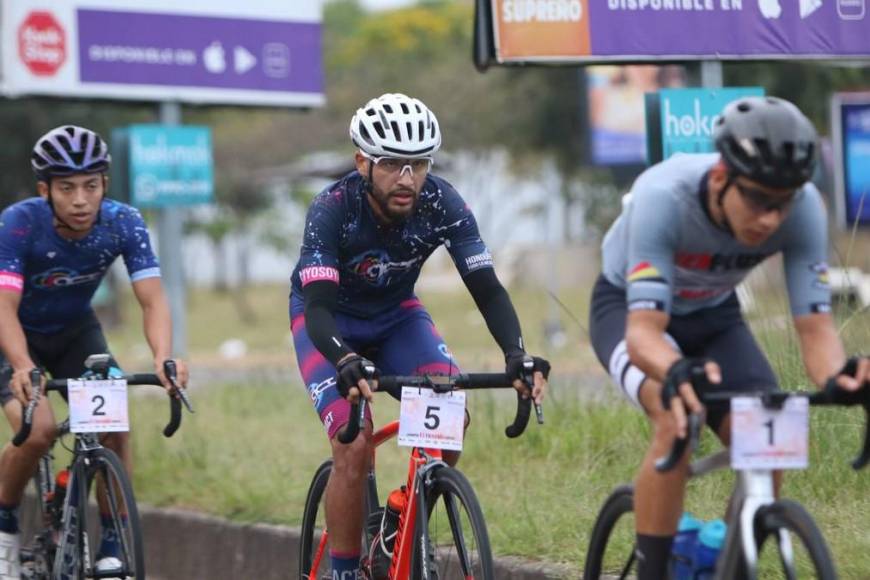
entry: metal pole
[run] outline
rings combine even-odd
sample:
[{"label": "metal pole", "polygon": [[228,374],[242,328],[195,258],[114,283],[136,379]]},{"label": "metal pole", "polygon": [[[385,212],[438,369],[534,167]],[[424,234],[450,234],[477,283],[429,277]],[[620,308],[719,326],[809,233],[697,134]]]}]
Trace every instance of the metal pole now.
[{"label": "metal pole", "polygon": [[723,88],[723,71],[722,62],[717,60],[718,61],[701,61],[701,86],[707,88]]},{"label": "metal pole", "polygon": [[[187,352],[186,295],[182,255],[184,216],[180,207],[162,207],[159,211],[157,228],[158,232],[158,250],[163,284],[168,298],[172,320],[172,348],[174,356],[185,356]],[[166,125],[180,125],[182,114],[181,104],[177,102],[162,102],[159,107],[159,123]]]}]

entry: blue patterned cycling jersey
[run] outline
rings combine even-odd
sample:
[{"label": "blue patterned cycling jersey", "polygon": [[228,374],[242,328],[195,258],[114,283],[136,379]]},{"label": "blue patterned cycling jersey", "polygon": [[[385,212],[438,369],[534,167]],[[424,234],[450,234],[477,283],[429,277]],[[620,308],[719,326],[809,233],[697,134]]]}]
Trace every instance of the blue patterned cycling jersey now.
[{"label": "blue patterned cycling jersey", "polygon": [[792,314],[798,316],[831,310],[827,262],[827,231],[825,207],[818,190],[810,182],[801,188],[777,231],[759,246],[745,246],[715,224],[706,211],[707,173],[719,159],[719,154],[678,154],[648,169],[635,181],[621,215],[608,231],[603,243],[603,274],[611,284],[626,289],[629,310],[655,309],[682,315],[721,304],[753,268],[773,254],[782,253]]},{"label": "blue patterned cycling jersey", "polygon": [[139,211],[132,207],[112,200],[102,201],[99,219],[87,236],[80,240],[68,240],[59,235],[54,228],[52,210],[43,198],[30,198],[7,207],[0,215],[0,290],[22,292],[18,318],[25,329],[43,333],[55,333],[91,312],[90,302],[99,284],[116,257],[123,255],[131,281],[160,276],[159,265],[152,249],[147,228]]},{"label": "blue patterned cycling jersey", "polygon": [[492,256],[480,236],[476,221],[466,203],[448,182],[434,175],[427,176],[413,214],[400,224],[388,226],[377,222],[367,198],[364,180],[357,171],[353,171],[321,192],[314,200],[308,212],[300,257],[292,276],[293,295],[301,297],[304,285],[321,279],[339,283],[337,311],[363,318],[369,318],[397,308],[401,302],[412,297],[415,283],[425,260],[442,244],[447,248],[461,276],[480,269],[492,267]]}]

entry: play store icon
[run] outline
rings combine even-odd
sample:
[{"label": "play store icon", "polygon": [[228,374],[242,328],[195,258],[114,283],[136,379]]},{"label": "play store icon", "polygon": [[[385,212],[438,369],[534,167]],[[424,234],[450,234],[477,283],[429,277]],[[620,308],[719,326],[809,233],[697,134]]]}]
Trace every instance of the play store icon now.
[{"label": "play store icon", "polygon": [[800,0],[799,4],[800,8],[800,17],[805,20],[808,17],[822,6],[822,0]]}]

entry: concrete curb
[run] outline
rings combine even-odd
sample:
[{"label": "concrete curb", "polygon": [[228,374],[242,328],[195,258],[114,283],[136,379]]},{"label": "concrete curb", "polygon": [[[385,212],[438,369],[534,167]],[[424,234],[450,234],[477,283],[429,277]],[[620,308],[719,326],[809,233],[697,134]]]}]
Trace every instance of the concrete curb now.
[{"label": "concrete curb", "polygon": [[[299,529],[265,524],[239,524],[216,517],[186,510],[156,508],[140,505],[140,513],[145,537],[147,577],[158,577],[162,580],[191,579],[227,580],[284,580],[296,577]],[[515,557],[496,558],[496,577],[500,580],[535,580],[577,577],[579,572],[566,566],[528,562]]]}]

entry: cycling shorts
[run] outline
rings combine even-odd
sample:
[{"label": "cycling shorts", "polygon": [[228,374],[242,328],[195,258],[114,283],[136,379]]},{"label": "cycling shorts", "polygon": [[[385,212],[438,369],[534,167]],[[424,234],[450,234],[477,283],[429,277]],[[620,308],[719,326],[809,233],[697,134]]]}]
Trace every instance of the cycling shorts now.
[{"label": "cycling shorts", "polygon": [[[109,352],[107,343],[100,324],[93,311],[86,316],[57,333],[46,334],[25,330],[25,336],[31,358],[36,365],[48,371],[53,379],[78,378],[86,372],[84,361],[90,354],[100,354]],[[0,353],[0,405],[5,406],[13,397],[9,384],[12,370],[6,359]],[[113,357],[110,361],[111,366],[119,366]]]},{"label": "cycling shorts", "polygon": [[[359,318],[341,313],[334,314],[342,339],[357,353],[370,359],[382,375],[441,375],[456,374],[460,371],[427,311],[416,297],[402,302],[396,310],[368,319]],[[306,333],[303,302],[294,295],[291,299],[291,327],[297,360],[304,383],[314,406],[331,440],[349,418],[350,405],[340,394],[337,387],[336,369],[316,348]],[[366,413],[370,421],[370,407],[366,406]]]},{"label": "cycling shorts", "polygon": [[[718,363],[722,370],[722,383],[714,387],[718,391],[743,392],[777,390],[777,379],[766,358],[751,333],[742,316],[736,294],[732,293],[722,304],[681,316],[671,315],[665,337],[677,351],[688,357],[708,357]],[[621,391],[635,405],[640,406],[638,394],[641,386],[646,377],[645,373],[630,362],[625,339],[626,320],[628,311],[625,290],[612,284],[603,276],[599,276],[594,288],[590,308],[590,338],[597,357]],[[706,421],[716,432],[727,413],[726,409],[710,409]]]}]

